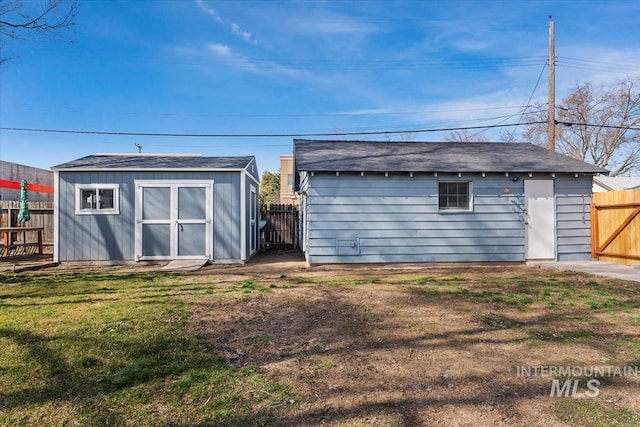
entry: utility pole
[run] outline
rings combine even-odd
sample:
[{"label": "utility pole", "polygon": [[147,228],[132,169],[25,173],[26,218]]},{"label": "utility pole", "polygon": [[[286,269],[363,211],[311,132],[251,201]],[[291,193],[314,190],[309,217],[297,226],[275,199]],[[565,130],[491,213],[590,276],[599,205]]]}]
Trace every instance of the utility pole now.
[{"label": "utility pole", "polygon": [[551,16],[549,16],[549,67],[548,90],[548,128],[547,132],[548,136],[548,150],[555,151],[555,54],[554,31],[554,23]]}]

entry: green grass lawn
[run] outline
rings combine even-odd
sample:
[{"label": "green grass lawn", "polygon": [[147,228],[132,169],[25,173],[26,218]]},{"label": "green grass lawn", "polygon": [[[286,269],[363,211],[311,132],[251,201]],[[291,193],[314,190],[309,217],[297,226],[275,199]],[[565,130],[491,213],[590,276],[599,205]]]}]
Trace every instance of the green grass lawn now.
[{"label": "green grass lawn", "polygon": [[[635,332],[640,326],[640,295],[635,284],[572,273],[560,273],[521,268],[510,270],[428,271],[354,274],[252,274],[250,265],[245,267],[241,276],[217,277],[213,274],[177,275],[155,272],[128,272],[118,269],[102,269],[98,272],[0,273],[0,425],[163,426],[313,424],[313,411],[304,414],[305,396],[301,394],[302,384],[267,375],[263,365],[234,368],[215,355],[214,347],[195,329],[192,321],[196,305],[231,310],[271,298],[271,308],[256,318],[266,325],[275,325],[280,311],[306,318],[310,306],[301,305],[319,292],[336,298],[368,292],[368,300],[335,299],[334,320],[354,319],[336,330],[347,342],[367,340],[361,325],[375,325],[384,340],[372,342],[385,351],[384,339],[395,343],[397,330],[415,328],[416,340],[445,340],[440,352],[456,353],[459,339],[467,339],[470,345],[481,345],[483,340],[512,342],[513,354],[544,353],[544,349],[582,348],[607,357],[596,363],[637,366],[640,355],[640,339]],[[562,399],[551,401],[548,416],[565,425],[624,425],[638,420],[638,410],[602,400],[584,401]],[[307,367],[307,375],[347,369],[350,354],[328,354],[298,354],[293,361]],[[446,340],[452,319],[401,317],[415,308],[422,305],[454,314],[462,325]],[[255,349],[277,340],[278,329],[251,332],[244,344]],[[376,305],[377,296],[393,294],[398,306]],[[540,401],[535,393],[508,401],[514,405]],[[478,398],[477,406],[484,410],[497,398]],[[362,413],[360,425],[367,425],[370,415]],[[564,364],[582,364],[582,360],[563,359]],[[316,324],[329,328],[329,316]],[[433,398],[425,390],[419,397]],[[637,390],[635,381],[630,383],[630,390]],[[499,381],[516,381],[506,376]],[[507,359],[495,363],[516,363]]]},{"label": "green grass lawn", "polygon": [[140,425],[267,424],[271,421],[266,410],[257,418],[251,412],[257,407],[269,407],[289,400],[291,394],[286,388],[264,380],[255,369],[234,369],[208,353],[206,342],[188,329],[188,308],[184,297],[207,292],[205,287],[180,286],[183,277],[165,274],[98,273],[94,274],[46,274],[0,275],[0,425]]}]

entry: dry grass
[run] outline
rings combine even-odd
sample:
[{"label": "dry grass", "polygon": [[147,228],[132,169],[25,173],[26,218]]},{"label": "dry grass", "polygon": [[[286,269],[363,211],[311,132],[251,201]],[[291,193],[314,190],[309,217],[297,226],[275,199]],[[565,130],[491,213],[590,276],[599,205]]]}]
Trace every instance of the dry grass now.
[{"label": "dry grass", "polygon": [[[640,294],[635,283],[519,266],[451,266],[443,269],[424,266],[329,266],[305,270],[298,261],[272,264],[251,264],[241,267],[208,267],[195,274],[181,276],[114,268],[95,273],[80,269],[0,276],[0,424],[74,425],[452,425],[631,425],[640,423],[639,376],[600,377],[599,395],[595,398],[549,397],[553,377],[517,376],[518,366],[640,366]],[[581,394],[589,377],[579,377]]]},{"label": "dry grass", "polygon": [[[213,296],[192,302],[192,326],[207,337],[217,354],[234,366],[257,366],[266,378],[285,385],[299,396],[295,405],[276,408],[274,415],[284,425],[544,425],[627,425],[640,421],[639,376],[601,378],[598,398],[581,399],[549,397],[553,378],[517,376],[517,366],[640,366],[640,343],[638,334],[640,295],[634,283],[518,266],[465,268],[331,267],[293,271],[281,276],[269,271],[236,270],[230,280],[217,282]],[[582,377],[579,392],[590,391],[585,388],[587,379]],[[245,291],[230,297],[233,289]]]}]

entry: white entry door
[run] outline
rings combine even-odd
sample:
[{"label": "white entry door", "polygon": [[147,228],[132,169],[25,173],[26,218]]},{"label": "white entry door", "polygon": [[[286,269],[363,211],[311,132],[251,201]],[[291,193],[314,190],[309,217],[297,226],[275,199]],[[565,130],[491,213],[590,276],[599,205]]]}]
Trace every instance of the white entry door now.
[{"label": "white entry door", "polygon": [[524,185],[525,207],[525,247],[526,259],[556,259],[555,234],[554,180],[525,180]]},{"label": "white entry door", "polygon": [[210,259],[212,252],[212,202],[213,182],[199,181],[136,181],[136,205],[135,248],[137,260],[203,259]]}]

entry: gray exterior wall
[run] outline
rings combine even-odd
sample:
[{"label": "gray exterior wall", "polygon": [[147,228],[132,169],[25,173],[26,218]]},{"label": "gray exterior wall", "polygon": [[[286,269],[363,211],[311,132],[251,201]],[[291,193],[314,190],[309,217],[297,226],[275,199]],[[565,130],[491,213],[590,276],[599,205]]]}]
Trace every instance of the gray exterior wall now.
[{"label": "gray exterior wall", "polygon": [[[344,262],[448,262],[525,261],[524,180],[514,181],[503,174],[469,175],[439,174],[437,178],[430,174],[391,174],[386,177],[382,174],[313,174],[303,172],[300,176],[303,251],[310,264]],[[589,207],[591,192],[591,176],[575,178],[567,175],[555,179],[556,195],[557,250],[559,259],[590,259],[590,236]],[[438,208],[438,181],[472,181],[473,212],[441,212]],[[539,179],[552,179],[549,174],[540,174]]]},{"label": "gray exterior wall", "polygon": [[255,159],[254,159],[247,165],[246,169],[246,173],[250,176],[257,182],[259,183],[260,179],[260,178]]},{"label": "gray exterior wall", "polygon": [[[213,199],[213,262],[236,262],[242,259],[241,246],[241,172],[197,172],[109,171],[82,172],[60,171],[58,175],[58,257],[58,261],[135,261],[135,194],[134,179],[145,180],[214,180]],[[97,184],[120,184],[120,215],[75,215],[75,184]]]},{"label": "gray exterior wall", "polygon": [[569,260],[591,260],[591,234],[590,207],[592,196],[592,177],[578,177],[563,175],[559,175],[555,181],[556,215],[557,257],[558,261]]},{"label": "gray exterior wall", "polygon": [[[23,180],[27,180],[29,184],[38,184],[46,186],[53,187],[53,172],[48,170],[0,160],[0,179],[19,182]],[[7,201],[20,201],[20,190],[13,190],[4,188],[0,188],[0,200]],[[43,192],[29,191],[29,201],[36,202],[53,202],[53,194]]]}]

